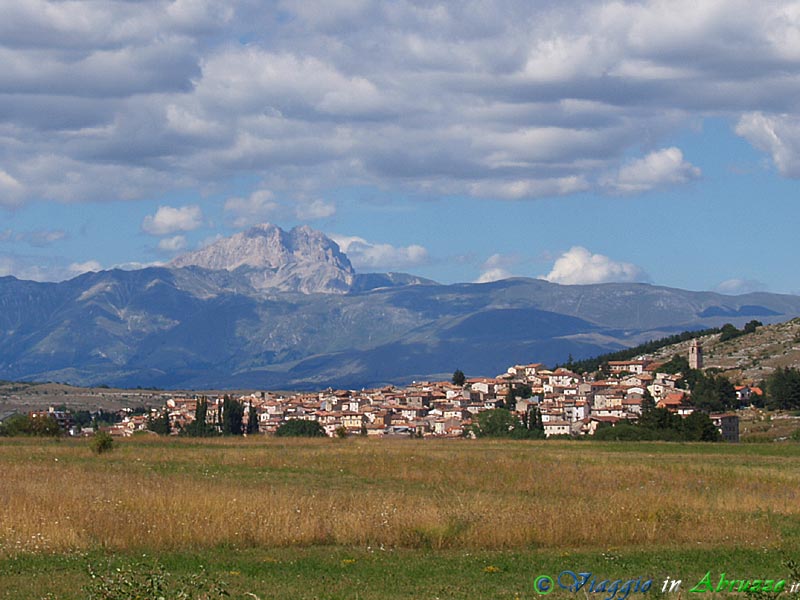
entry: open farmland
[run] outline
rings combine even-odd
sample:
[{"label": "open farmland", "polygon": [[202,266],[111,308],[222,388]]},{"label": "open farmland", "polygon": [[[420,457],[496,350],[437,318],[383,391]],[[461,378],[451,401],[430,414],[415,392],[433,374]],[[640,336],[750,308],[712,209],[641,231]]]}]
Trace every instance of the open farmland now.
[{"label": "open farmland", "polygon": [[[113,452],[97,456],[82,441],[6,440],[0,442],[0,598],[38,598],[51,591],[55,598],[80,598],[88,563],[158,557],[172,572],[192,571],[202,565],[229,580],[233,595],[250,591],[261,597],[357,597],[350,584],[338,589],[342,581],[360,581],[359,597],[533,597],[534,563],[554,569],[573,568],[576,559],[624,570],[614,576],[661,575],[667,564],[701,575],[728,555],[738,564],[781,570],[780,557],[797,557],[800,546],[800,452],[797,444],[701,445],[697,444],[393,440],[187,440],[137,439],[119,443]],[[381,584],[387,571],[402,579],[404,573],[421,586]],[[322,572],[329,583],[320,587],[316,577]]]}]

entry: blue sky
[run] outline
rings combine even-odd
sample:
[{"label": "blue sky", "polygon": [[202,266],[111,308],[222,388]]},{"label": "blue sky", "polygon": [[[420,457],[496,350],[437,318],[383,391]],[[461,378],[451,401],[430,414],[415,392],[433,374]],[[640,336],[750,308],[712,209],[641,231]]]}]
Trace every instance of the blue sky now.
[{"label": "blue sky", "polygon": [[157,264],[257,223],[308,224],[338,240],[358,271],[407,271],[444,282],[485,281],[511,276],[543,277],[560,284],[637,281],[698,290],[800,292],[800,273],[794,264],[798,249],[800,149],[800,3],[738,0],[609,2],[558,1],[434,2],[348,0],[259,2],[195,0],[120,2],[2,1],[0,33],[0,274],[40,280],[61,280],[89,270]]}]

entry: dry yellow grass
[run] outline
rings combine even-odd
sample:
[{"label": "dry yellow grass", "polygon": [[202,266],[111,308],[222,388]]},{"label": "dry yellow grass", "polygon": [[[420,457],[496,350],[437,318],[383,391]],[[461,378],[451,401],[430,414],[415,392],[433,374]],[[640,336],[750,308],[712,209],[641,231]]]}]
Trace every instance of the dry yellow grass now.
[{"label": "dry yellow grass", "polygon": [[39,551],[54,552],[105,548],[116,551],[190,550],[223,546],[234,547],[335,544],[357,546],[508,549],[539,548],[579,549],[666,546],[777,546],[800,521],[800,454],[780,450],[763,457],[764,448],[653,444],[607,445],[594,443],[376,440],[258,440],[242,441],[142,440],[123,442],[109,455],[94,456],[83,442],[0,441],[0,555]]}]

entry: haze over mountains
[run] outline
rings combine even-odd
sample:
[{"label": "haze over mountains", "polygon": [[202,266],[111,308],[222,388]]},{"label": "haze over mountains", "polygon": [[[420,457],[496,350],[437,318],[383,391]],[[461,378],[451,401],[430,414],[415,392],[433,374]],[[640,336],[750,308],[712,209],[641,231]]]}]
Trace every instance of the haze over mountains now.
[{"label": "haze over mountains", "polygon": [[73,384],[189,388],[279,388],[362,387],[448,376],[458,367],[471,375],[494,375],[514,363],[535,361],[549,363],[590,356],[687,329],[743,323],[754,318],[770,324],[800,315],[800,297],[765,293],[731,296],[638,284],[563,286],[536,279],[513,279],[491,283],[444,285],[406,274],[357,274],[338,245],[321,233],[302,226],[287,232],[266,223],[178,258],[167,266],[130,271],[114,270],[87,274],[59,283],[41,283],[0,277],[0,379],[65,381]]}]

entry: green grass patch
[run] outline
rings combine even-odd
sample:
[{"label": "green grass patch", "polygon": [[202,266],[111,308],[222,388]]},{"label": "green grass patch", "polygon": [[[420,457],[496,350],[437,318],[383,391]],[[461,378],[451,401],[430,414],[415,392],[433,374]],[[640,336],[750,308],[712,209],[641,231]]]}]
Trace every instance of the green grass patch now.
[{"label": "green grass patch", "polygon": [[[232,598],[247,598],[299,600],[394,599],[430,598],[474,600],[481,599],[531,599],[541,597],[534,591],[533,582],[540,574],[556,578],[562,571],[591,572],[598,579],[653,579],[653,587],[647,595],[635,594],[630,597],[662,596],[659,591],[665,578],[682,579],[684,594],[710,570],[714,581],[724,572],[728,578],[786,578],[792,576],[783,563],[794,551],[785,549],[677,549],[650,552],[638,550],[612,549],[594,553],[528,551],[524,552],[385,550],[372,548],[313,547],[309,548],[276,548],[235,551],[223,548],[203,553],[171,553],[158,556],[104,554],[96,552],[82,554],[21,556],[0,561],[0,599],[29,600],[41,598],[76,600],[86,598],[85,588],[91,584],[90,569],[100,574],[125,569],[146,573],[161,569],[170,581],[196,576],[225,587]],[[579,596],[556,589],[551,598]],[[589,594],[589,598],[602,598],[605,594]]]}]

